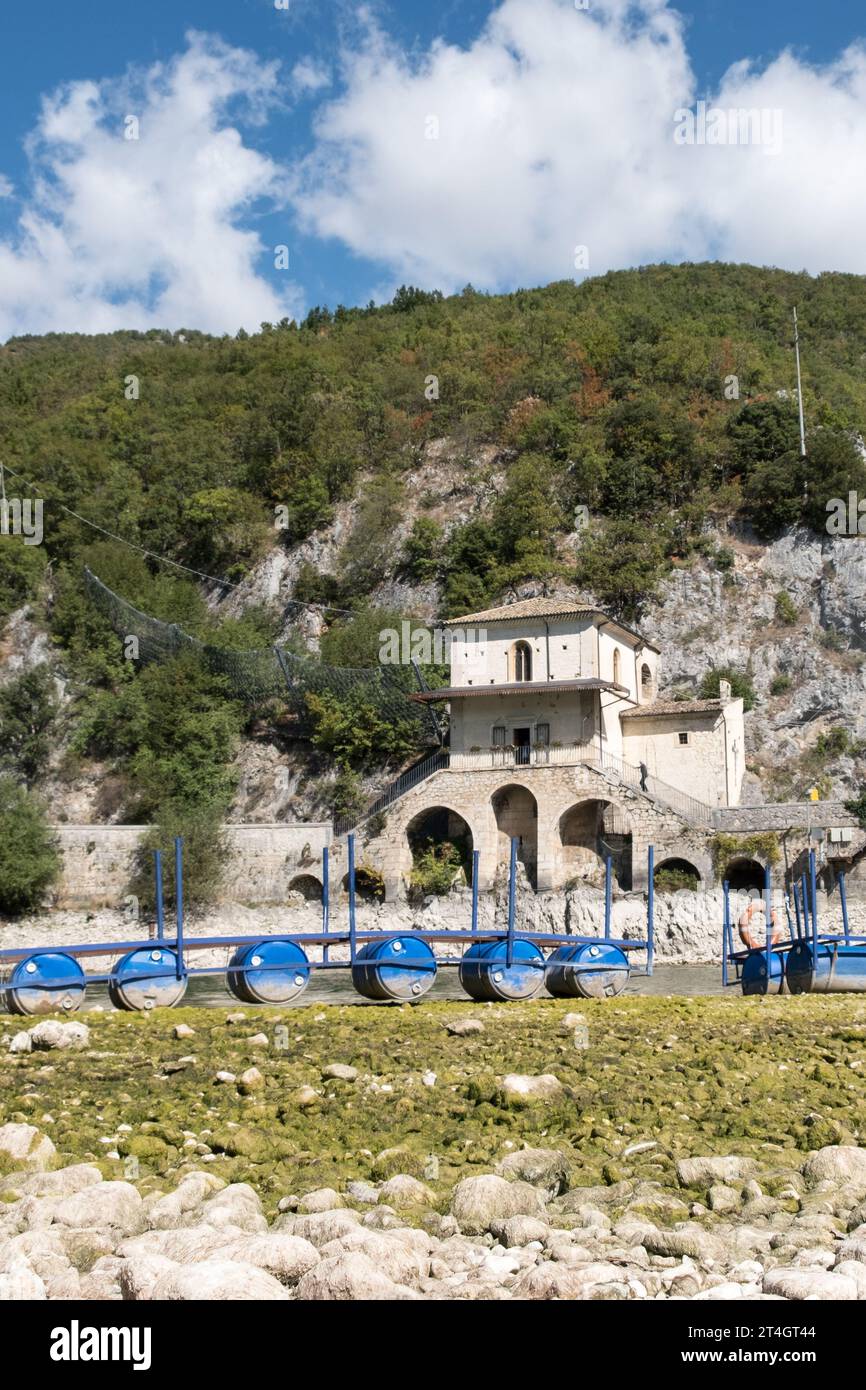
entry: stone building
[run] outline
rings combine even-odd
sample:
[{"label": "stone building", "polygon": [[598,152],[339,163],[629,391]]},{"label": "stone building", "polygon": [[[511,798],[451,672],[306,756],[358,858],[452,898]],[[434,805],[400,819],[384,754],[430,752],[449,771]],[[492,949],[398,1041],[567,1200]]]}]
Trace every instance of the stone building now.
[{"label": "stone building", "polygon": [[462,848],[467,868],[476,849],[480,889],[489,890],[507,862],[512,837],[529,879],[540,892],[559,888],[579,879],[597,883],[610,856],[620,888],[641,890],[647,883],[647,847],[656,846],[656,862],[685,863],[703,883],[712,878],[707,839],[715,808],[737,805],[744,770],[742,702],[724,688],[718,699],[674,702],[657,699],[660,651],[638,632],[606,613],[575,603],[536,598],[450,620],[450,685],[412,697],[431,704],[447,703],[450,713],[450,745],[396,786],[381,828],[365,842],[364,859],[383,874],[388,898],[397,898],[405,888],[416,850],[429,841],[451,840]]}]

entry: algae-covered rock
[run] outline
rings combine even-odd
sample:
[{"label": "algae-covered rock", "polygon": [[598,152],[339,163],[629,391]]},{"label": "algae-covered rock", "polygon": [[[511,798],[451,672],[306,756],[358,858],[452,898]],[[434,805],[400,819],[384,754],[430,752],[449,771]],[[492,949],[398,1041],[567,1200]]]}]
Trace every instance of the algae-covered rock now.
[{"label": "algae-covered rock", "polygon": [[496,1164],[496,1173],[507,1178],[517,1178],[543,1188],[551,1198],[567,1190],[570,1165],[569,1157],[558,1150],[527,1147],[508,1154]]},{"label": "algae-covered rock", "polygon": [[354,1081],[358,1078],[358,1073],[357,1069],[351,1066],[339,1063],[332,1063],[323,1068],[322,1073],[323,1078],[337,1080],[349,1083]]},{"label": "algae-covered rock", "polygon": [[404,1147],[395,1147],[383,1150],[375,1157],[372,1167],[373,1176],[379,1180],[386,1180],[398,1174],[406,1174],[419,1179],[424,1179],[427,1158]]},{"label": "algae-covered rock", "polygon": [[676,1167],[678,1179],[682,1187],[701,1187],[708,1188],[715,1183],[732,1183],[746,1180],[759,1170],[755,1160],[734,1155],[689,1158],[678,1161]]},{"label": "algae-covered rock", "polygon": [[13,1160],[27,1169],[45,1170],[54,1158],[56,1151],[52,1140],[41,1132],[34,1126],[24,1123],[8,1123],[0,1127],[0,1154],[6,1154]]},{"label": "algae-covered rock", "polygon": [[433,1205],[436,1200],[434,1192],[417,1178],[405,1173],[398,1173],[386,1181],[381,1188],[379,1196],[381,1201],[397,1209]]}]

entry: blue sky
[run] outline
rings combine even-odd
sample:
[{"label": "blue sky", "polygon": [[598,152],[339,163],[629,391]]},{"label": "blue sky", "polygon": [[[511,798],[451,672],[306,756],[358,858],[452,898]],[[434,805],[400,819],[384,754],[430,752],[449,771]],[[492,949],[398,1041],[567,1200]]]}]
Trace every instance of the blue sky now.
[{"label": "blue sky", "polygon": [[[355,303],[386,296],[404,279],[452,290],[469,281],[496,290],[656,259],[730,258],[808,268],[862,270],[863,192],[841,186],[861,184],[866,142],[866,59],[856,45],[866,23],[849,0],[715,0],[669,7],[664,0],[591,0],[587,14],[569,0],[452,0],[359,5],[323,0],[195,0],[150,0],[146,6],[42,0],[38,6],[5,7],[0,50],[0,311],[0,340],[17,331],[149,325],[153,322],[223,331],[319,303]],[[671,112],[703,98],[784,112],[785,150],[673,150]],[[138,149],[110,147],[125,111],[142,116]],[[274,267],[274,246],[289,246],[289,274]],[[420,132],[430,114],[443,125],[434,142]],[[816,226],[802,227],[804,203],[819,213]],[[572,255],[579,244],[589,246],[585,268]]]}]

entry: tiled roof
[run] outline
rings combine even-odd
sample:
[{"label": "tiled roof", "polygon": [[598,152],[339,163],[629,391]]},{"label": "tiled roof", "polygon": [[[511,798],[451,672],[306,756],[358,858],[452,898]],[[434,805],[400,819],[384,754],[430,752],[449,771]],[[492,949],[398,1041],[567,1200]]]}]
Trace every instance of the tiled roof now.
[{"label": "tiled roof", "polygon": [[621,719],[628,719],[652,717],[683,717],[694,714],[717,713],[724,709],[727,703],[718,698],[688,701],[665,700],[634,707],[621,713]]},{"label": "tiled roof", "polygon": [[450,627],[469,626],[537,619],[579,617],[592,619],[601,625],[610,624],[629,634],[651,649],[659,650],[639,633],[624,623],[602,610],[574,600],[535,597],[456,617],[446,620],[443,626]]}]

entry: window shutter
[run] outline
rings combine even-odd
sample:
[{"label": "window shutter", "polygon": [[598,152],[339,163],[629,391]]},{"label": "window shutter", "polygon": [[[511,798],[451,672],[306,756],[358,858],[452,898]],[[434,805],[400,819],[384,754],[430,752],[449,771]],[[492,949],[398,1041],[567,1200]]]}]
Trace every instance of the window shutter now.
[{"label": "window shutter", "polygon": [[493,728],[493,746],[505,746],[506,732],[505,727],[500,725]]},{"label": "window shutter", "polygon": [[550,731],[548,723],[538,723],[536,726],[536,739],[538,744],[547,746],[549,743],[549,735]]}]

